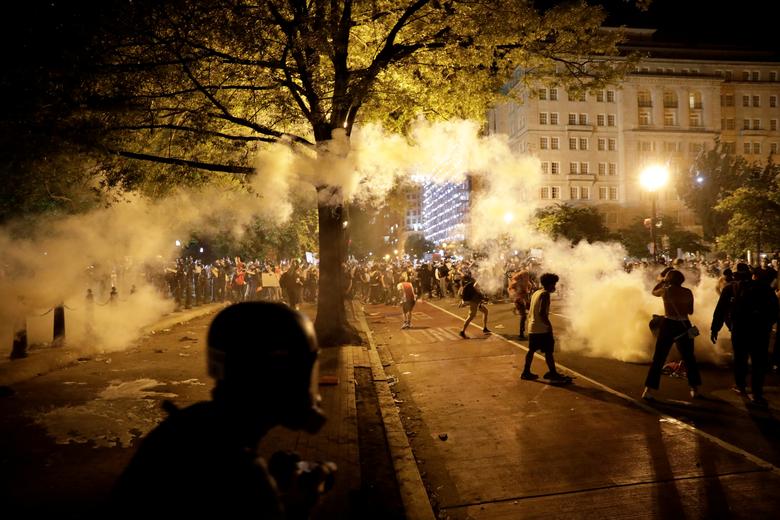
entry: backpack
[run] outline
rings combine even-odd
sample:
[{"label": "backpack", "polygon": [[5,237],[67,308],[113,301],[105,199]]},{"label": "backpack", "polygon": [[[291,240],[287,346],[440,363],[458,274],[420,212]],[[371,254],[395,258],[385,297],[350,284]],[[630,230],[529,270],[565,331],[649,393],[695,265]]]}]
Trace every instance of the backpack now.
[{"label": "backpack", "polygon": [[753,281],[739,281],[736,286],[734,296],[732,299],[730,309],[730,315],[732,322],[749,323],[760,323],[768,320],[769,303],[765,296],[766,292],[760,284]]},{"label": "backpack", "polygon": [[474,297],[476,293],[476,290],[474,286],[474,282],[469,282],[463,286],[461,293],[461,297],[463,301],[471,301]]}]

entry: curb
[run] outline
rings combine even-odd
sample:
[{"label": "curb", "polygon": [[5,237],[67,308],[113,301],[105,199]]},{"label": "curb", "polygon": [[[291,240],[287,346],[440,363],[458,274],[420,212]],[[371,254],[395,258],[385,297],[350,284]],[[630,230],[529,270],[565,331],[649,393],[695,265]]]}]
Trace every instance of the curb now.
[{"label": "curb", "polygon": [[372,376],[384,425],[388,447],[391,455],[407,520],[434,520],[435,517],[413,453],[400,418],[398,410],[394,402],[372,333],[366,321],[362,305],[358,305],[357,317],[367,336],[369,343],[369,358],[371,365]]},{"label": "curb", "polygon": [[[74,363],[81,357],[85,355],[85,351],[69,346],[63,347],[46,347],[29,352],[26,358],[14,360],[5,359],[0,362],[0,386],[8,386],[22,382]],[[215,303],[176,313],[171,313],[161,318],[156,322],[140,329],[140,337],[214,312],[228,304],[222,303]]]}]

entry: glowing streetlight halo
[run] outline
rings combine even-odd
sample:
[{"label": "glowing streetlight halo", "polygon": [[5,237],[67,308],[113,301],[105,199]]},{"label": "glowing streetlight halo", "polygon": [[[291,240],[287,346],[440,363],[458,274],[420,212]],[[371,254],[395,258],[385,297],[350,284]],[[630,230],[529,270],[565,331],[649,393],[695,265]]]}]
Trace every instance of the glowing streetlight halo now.
[{"label": "glowing streetlight halo", "polygon": [[669,177],[669,172],[668,168],[662,165],[655,164],[653,165],[649,165],[640,172],[639,181],[641,186],[647,191],[654,192],[662,188],[668,183]]}]

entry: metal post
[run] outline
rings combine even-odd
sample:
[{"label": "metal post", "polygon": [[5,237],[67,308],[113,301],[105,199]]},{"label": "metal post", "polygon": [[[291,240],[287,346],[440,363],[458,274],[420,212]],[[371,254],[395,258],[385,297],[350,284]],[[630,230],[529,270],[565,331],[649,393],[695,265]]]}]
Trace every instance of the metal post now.
[{"label": "metal post", "polygon": [[53,339],[52,346],[63,346],[65,339],[65,333],[66,329],[65,324],[65,312],[64,303],[61,303],[54,308],[53,321]]},{"label": "metal post", "polygon": [[657,253],[656,228],[656,195],[654,191],[652,194],[651,227],[651,236],[653,251],[653,259],[654,263],[657,263],[658,257]]}]

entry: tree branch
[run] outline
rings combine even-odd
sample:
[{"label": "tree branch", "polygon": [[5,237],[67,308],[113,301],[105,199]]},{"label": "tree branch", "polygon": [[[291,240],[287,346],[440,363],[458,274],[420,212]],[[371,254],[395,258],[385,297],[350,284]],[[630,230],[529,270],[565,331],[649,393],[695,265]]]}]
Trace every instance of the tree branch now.
[{"label": "tree branch", "polygon": [[254,168],[243,166],[211,163],[175,158],[166,157],[120,150],[108,149],[109,153],[123,157],[132,159],[158,163],[189,167],[207,171],[227,173],[246,174],[251,174],[255,172]]}]

